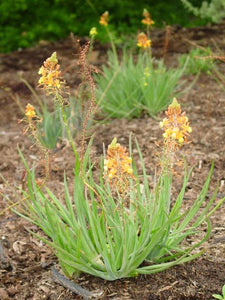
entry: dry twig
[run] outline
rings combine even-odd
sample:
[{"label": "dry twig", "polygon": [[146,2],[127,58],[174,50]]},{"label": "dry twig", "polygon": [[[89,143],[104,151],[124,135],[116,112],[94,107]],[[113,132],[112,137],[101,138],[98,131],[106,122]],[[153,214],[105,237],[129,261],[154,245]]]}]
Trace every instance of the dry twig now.
[{"label": "dry twig", "polygon": [[52,272],[52,277],[53,281],[60,284],[71,291],[83,297],[83,299],[98,299],[102,296],[103,292],[104,291],[99,291],[91,292],[83,288],[79,285],[71,281],[67,278],[61,274],[53,267],[51,268]]}]

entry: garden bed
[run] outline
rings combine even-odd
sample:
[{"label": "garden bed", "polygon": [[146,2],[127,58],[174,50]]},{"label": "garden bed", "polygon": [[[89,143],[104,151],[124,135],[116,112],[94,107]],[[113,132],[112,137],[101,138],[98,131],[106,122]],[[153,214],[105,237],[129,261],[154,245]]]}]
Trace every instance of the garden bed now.
[{"label": "garden bed", "polygon": [[[23,108],[29,102],[35,105],[38,102],[20,78],[26,79],[32,87],[36,89],[38,78],[38,71],[44,60],[56,50],[65,78],[73,94],[80,81],[78,74],[77,57],[77,50],[72,39],[68,39],[54,43],[43,43],[33,48],[0,55],[0,137],[0,171],[11,187],[15,184],[21,185],[24,177],[24,169],[17,151],[18,143],[24,154],[31,162],[39,161],[39,154],[27,136],[23,135],[23,124],[18,124],[18,120],[23,117],[18,105],[15,100],[19,99]],[[199,259],[170,269],[161,273],[129,279],[125,279],[109,282],[91,276],[83,275],[74,281],[89,290],[100,290],[104,292],[102,299],[212,299],[212,293],[220,293],[225,281],[225,218],[223,205],[211,216],[212,228],[212,233],[209,240],[203,245],[205,252]],[[183,95],[179,100],[189,119],[194,132],[191,134],[192,142],[185,150],[189,164],[195,166],[184,201],[186,210],[192,204],[208,173],[213,159],[215,164],[209,195],[219,186],[216,203],[225,195],[225,96],[224,92],[225,82],[206,74],[201,74],[187,94]],[[82,299],[52,280],[51,267],[57,266],[57,260],[49,248],[33,237],[27,230],[37,231],[36,227],[7,210],[0,218],[0,299]],[[102,153],[102,144],[108,145],[115,136],[122,145],[128,146],[130,132],[138,139],[149,174],[153,175],[157,159],[156,155],[157,149],[155,142],[161,139],[162,132],[159,126],[159,121],[164,117],[162,112],[156,120],[143,115],[142,119],[129,120],[123,119],[95,125],[94,130],[93,156],[99,157]],[[204,47],[209,46],[219,55],[225,55],[225,24],[202,28],[184,29],[172,26],[166,59],[166,63],[176,67],[178,55],[187,52],[193,47],[199,45]],[[51,158],[51,175],[48,185],[61,195],[63,182],[63,170],[67,170],[67,177],[72,179],[73,155],[68,146],[64,145],[53,152]],[[164,30],[155,29],[152,33],[153,56],[163,56]],[[99,68],[106,59],[106,46],[97,44],[90,58],[91,62]],[[1,192],[15,200],[12,190],[3,179],[0,179],[0,186]],[[181,175],[177,173],[174,182],[175,186],[174,193],[179,189],[182,183]],[[0,210],[4,210],[7,206],[6,200],[0,198]],[[221,73],[225,76],[225,63],[221,63],[218,67]],[[186,75],[187,85],[194,81],[194,75]]]}]

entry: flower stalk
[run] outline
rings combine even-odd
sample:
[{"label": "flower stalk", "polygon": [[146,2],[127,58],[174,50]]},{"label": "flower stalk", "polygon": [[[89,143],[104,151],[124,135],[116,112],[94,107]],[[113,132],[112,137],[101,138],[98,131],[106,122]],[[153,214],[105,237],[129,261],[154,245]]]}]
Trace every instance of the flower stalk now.
[{"label": "flower stalk", "polygon": [[41,144],[40,140],[37,133],[37,124],[42,121],[41,120],[37,115],[35,109],[35,107],[29,103],[28,103],[25,110],[25,115],[26,119],[22,119],[21,121],[25,121],[28,124],[26,128],[25,126],[24,133],[30,132],[35,142],[35,143],[44,155],[45,163],[45,176],[44,181],[41,182],[42,186],[49,178],[50,174],[50,163],[49,150]]},{"label": "flower stalk", "polygon": [[142,24],[146,25],[147,27],[147,36],[149,37],[151,26],[154,25],[155,22],[152,19],[150,14],[147,9],[144,9],[143,12],[143,16],[144,18],[142,20]]},{"label": "flower stalk", "polygon": [[69,127],[66,115],[64,108],[65,99],[63,95],[65,91],[65,82],[62,77],[61,75],[60,66],[58,63],[57,55],[55,51],[44,63],[42,67],[40,69],[38,73],[41,76],[39,80],[39,86],[45,91],[47,95],[53,95],[55,104],[59,107],[62,114],[63,123],[65,127],[67,133],[68,139],[75,156],[76,160],[75,164],[80,164],[78,163],[79,159],[79,156],[74,143]]},{"label": "flower stalk", "polygon": [[104,26],[105,28],[110,41],[112,49],[114,56],[118,63],[118,58],[117,53],[113,39],[113,38],[109,29],[108,30],[109,16],[109,12],[107,11],[105,11],[101,16],[99,21],[100,25]]}]

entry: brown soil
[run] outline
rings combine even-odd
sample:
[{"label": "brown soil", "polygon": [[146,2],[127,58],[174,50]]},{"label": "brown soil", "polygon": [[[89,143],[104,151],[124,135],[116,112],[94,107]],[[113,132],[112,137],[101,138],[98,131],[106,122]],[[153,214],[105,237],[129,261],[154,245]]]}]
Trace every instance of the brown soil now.
[{"label": "brown soil", "polygon": [[[23,125],[18,124],[18,119],[23,118],[15,99],[19,99],[23,109],[27,102],[37,105],[37,100],[22,81],[21,77],[27,80],[36,91],[38,76],[37,72],[42,63],[53,51],[57,51],[66,80],[72,89],[72,94],[79,83],[76,51],[70,38],[54,43],[45,43],[32,48],[8,54],[0,54],[0,137],[0,171],[6,181],[0,178],[0,188],[5,197],[0,199],[0,209],[4,211],[8,204],[6,198],[16,199],[11,187],[15,185],[20,185],[24,174],[24,169],[18,154],[17,145],[21,147],[24,154],[31,163],[39,160],[39,154],[28,138],[22,134]],[[99,290],[104,291],[103,299],[212,299],[212,293],[220,293],[225,281],[225,221],[224,204],[211,216],[212,226],[212,233],[210,239],[204,244],[205,252],[199,259],[183,265],[177,266],[158,274],[109,282],[89,276],[83,275],[74,281],[89,290]],[[51,269],[53,265],[57,266],[57,259],[52,253],[50,249],[32,236],[27,230],[37,230],[35,227],[8,210],[0,215],[0,274],[1,278],[0,289],[0,299],[82,299],[80,297],[56,283],[52,280]],[[180,100],[189,117],[193,129],[192,142],[188,148],[186,155],[190,164],[195,166],[184,202],[185,208],[192,204],[208,173],[212,160],[216,163],[209,194],[212,194],[218,184],[219,188],[216,203],[225,195],[224,183],[225,179],[225,107],[224,82],[206,74],[201,74],[191,89]],[[102,143],[108,144],[115,135],[123,145],[127,145],[129,136],[131,132],[138,138],[149,173],[153,174],[156,161],[154,154],[155,148],[155,141],[160,139],[162,134],[157,120],[145,116],[141,119],[127,120],[115,120],[94,127],[95,136],[92,154],[99,156],[102,152]],[[187,52],[196,45],[213,47],[215,53],[220,55],[225,53],[225,24],[203,28],[187,29],[172,27],[166,60],[169,65],[176,65],[178,55]],[[55,152],[52,156],[52,169],[49,184],[59,195],[62,189],[63,169],[67,170],[68,177],[72,176],[73,159],[71,151],[67,146]],[[152,33],[153,55],[160,57],[163,53],[164,31],[155,29]],[[106,59],[106,47],[97,45],[91,57],[92,62],[99,67]],[[182,179],[178,173],[174,183],[176,191],[180,186]],[[225,77],[225,63],[220,63],[217,68]],[[191,83],[195,77],[186,75],[187,83]]]}]

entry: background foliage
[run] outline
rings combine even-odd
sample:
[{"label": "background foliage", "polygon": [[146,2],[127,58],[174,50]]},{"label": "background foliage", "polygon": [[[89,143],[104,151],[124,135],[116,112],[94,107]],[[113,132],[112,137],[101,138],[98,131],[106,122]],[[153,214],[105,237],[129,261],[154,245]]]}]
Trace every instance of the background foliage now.
[{"label": "background foliage", "polygon": [[[126,34],[135,32],[142,27],[141,21],[143,8],[147,8],[150,12],[157,26],[162,26],[165,24],[179,24],[183,26],[203,25],[208,20],[202,20],[193,16],[193,14],[187,12],[182,4],[180,0],[162,0],[158,1],[150,0],[141,0],[137,1],[126,0],[122,1],[118,0],[109,0],[105,1],[97,0],[87,0],[85,1],[79,0],[1,0],[0,5],[0,52],[8,52],[22,48],[28,47],[42,40],[55,40],[66,37],[71,32],[79,36],[84,36],[88,34],[91,27],[96,26],[100,32],[100,38],[104,40],[103,30],[98,25],[99,16],[107,9],[110,13],[110,22],[117,36],[122,33]],[[191,3],[198,7],[202,4],[202,0],[192,0]]]}]

